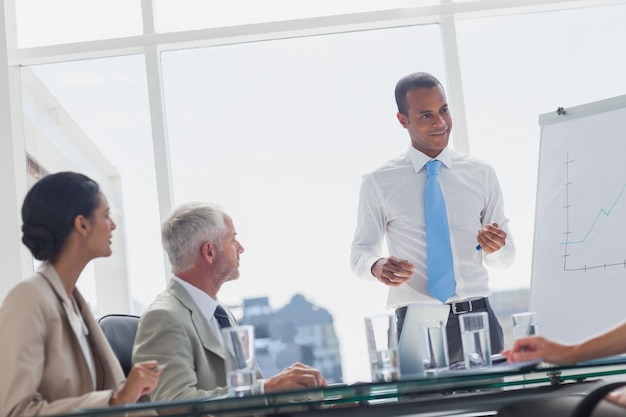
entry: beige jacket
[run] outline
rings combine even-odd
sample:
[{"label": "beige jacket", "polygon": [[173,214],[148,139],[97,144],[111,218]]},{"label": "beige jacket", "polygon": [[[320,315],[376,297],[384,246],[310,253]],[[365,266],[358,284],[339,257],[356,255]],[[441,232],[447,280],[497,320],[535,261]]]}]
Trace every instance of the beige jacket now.
[{"label": "beige jacket", "polygon": [[[166,290],[158,296],[143,314],[139,324],[133,352],[133,363],[154,359],[166,366],[161,375],[158,386],[149,396],[152,401],[169,400],[187,398],[199,398],[226,394],[225,361],[225,352],[219,340],[214,334],[202,313],[185,288],[175,280],[171,279]],[[237,323],[231,313],[227,310],[232,323]],[[262,378],[261,373],[257,371],[257,377]]]},{"label": "beige jacket", "polygon": [[76,288],[73,292],[89,333],[88,337],[93,353],[96,371],[96,387],[93,386],[92,377],[76,334],[71,325],[65,310],[71,307],[71,302],[55,269],[51,264],[44,263],[34,276],[22,282],[12,289],[0,308],[0,416],[29,416],[72,412],[78,408],[107,406],[113,390],[124,380],[123,370],[91,313],[87,304]]}]

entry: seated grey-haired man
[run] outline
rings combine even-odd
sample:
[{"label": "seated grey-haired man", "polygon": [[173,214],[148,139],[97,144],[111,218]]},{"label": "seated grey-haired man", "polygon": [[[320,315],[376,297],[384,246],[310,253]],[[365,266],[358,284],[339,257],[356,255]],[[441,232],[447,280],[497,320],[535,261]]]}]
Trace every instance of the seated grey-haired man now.
[{"label": "seated grey-haired man", "polygon": [[[237,238],[232,219],[217,206],[206,203],[188,203],[177,208],[162,224],[162,243],[171,263],[173,275],[170,279],[166,290],[156,297],[144,313],[140,321],[133,351],[133,361],[138,362],[148,359],[155,359],[165,366],[158,385],[150,394],[151,401],[204,397],[226,394],[225,353],[218,320],[215,316],[216,309],[225,315],[230,325],[237,326],[236,320],[226,306],[220,306],[218,292],[223,284],[239,277],[239,258],[244,249]],[[318,370],[303,364],[296,363],[274,376],[264,380],[259,370],[257,375],[265,392],[326,386],[327,382]]]}]

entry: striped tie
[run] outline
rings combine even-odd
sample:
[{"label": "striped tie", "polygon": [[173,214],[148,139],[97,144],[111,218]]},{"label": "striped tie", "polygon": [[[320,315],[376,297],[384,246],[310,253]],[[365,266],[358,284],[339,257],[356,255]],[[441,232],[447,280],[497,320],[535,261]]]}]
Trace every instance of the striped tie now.
[{"label": "striped tie", "polygon": [[231,327],[231,322],[230,324],[229,318],[226,312],[222,306],[218,304],[215,309],[214,316],[218,322],[220,328],[226,328]]}]

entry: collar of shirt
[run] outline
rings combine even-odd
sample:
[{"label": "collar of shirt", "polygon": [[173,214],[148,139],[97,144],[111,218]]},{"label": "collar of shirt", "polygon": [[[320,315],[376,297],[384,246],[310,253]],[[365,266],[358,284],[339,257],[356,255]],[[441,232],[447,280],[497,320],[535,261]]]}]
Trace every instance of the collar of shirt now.
[{"label": "collar of shirt", "polygon": [[208,294],[198,288],[174,275],[173,278],[182,285],[189,294],[200,310],[207,321],[210,322],[217,319],[214,318],[214,313],[218,303],[219,302],[208,295]]},{"label": "collar of shirt", "polygon": [[447,167],[448,169],[452,169],[452,160],[450,151],[448,147],[444,148],[435,158],[432,158],[411,146],[410,145],[406,152],[407,157],[411,163],[417,173],[424,168],[425,164],[432,160],[436,159],[441,161],[443,165]]}]

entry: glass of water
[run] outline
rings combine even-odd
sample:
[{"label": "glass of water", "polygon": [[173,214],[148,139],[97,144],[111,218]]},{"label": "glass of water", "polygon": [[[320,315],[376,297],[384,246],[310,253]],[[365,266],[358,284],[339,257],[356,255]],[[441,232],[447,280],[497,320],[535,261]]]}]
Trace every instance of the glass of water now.
[{"label": "glass of water", "polygon": [[256,367],[254,359],[254,327],[249,325],[235,326],[222,329],[222,335],[224,340],[226,355],[225,361],[226,367],[226,376],[229,396],[234,397],[238,397],[257,394],[259,390],[259,386],[256,379]]},{"label": "glass of water", "polygon": [[417,325],[419,337],[418,340],[418,349],[421,353],[424,363],[425,369],[443,369],[448,368],[449,364],[448,348],[446,330],[446,326],[442,320],[420,320]]},{"label": "glass of water", "polygon": [[471,313],[463,314],[459,317],[465,366],[466,369],[487,367],[491,366],[491,350],[488,314],[485,312]]},{"label": "glass of water", "polygon": [[522,313],[518,313],[511,316],[513,328],[513,335],[516,340],[524,337],[528,337],[533,336],[538,334],[538,328],[537,317],[535,312],[524,312]]},{"label": "glass of water", "polygon": [[398,380],[400,376],[400,370],[395,320],[394,316],[389,314],[384,314],[366,317],[365,322],[368,347],[369,352],[372,382],[386,382]]}]

